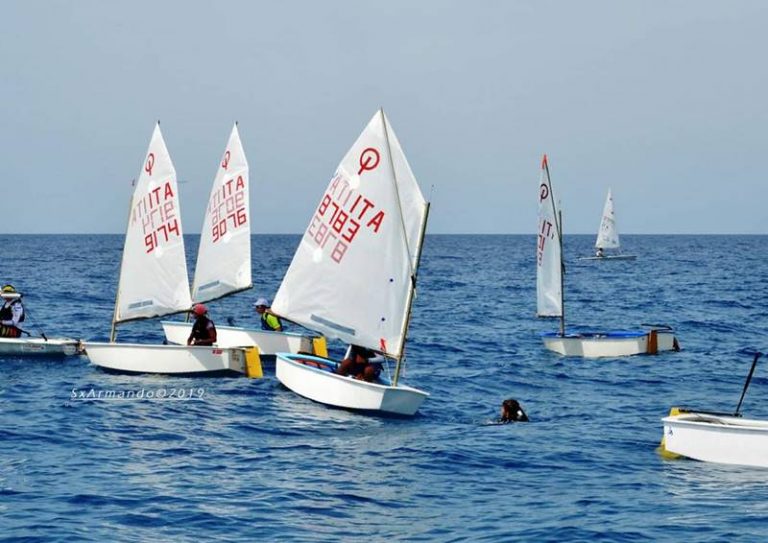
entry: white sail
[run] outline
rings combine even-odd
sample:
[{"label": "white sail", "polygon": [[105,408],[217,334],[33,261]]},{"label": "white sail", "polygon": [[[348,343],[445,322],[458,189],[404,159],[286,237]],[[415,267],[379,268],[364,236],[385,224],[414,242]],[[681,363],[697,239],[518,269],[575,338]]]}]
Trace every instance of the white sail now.
[{"label": "white sail", "polygon": [[402,354],[409,299],[412,294],[412,280],[416,270],[421,232],[426,215],[426,203],[396,137],[383,112],[378,111],[340,163],[311,219],[272,305],[275,312],[327,336],[380,351],[397,359]]},{"label": "white sail", "polygon": [[249,168],[240,139],[237,124],[235,124],[218,168],[210,195],[203,223],[192,291],[192,301],[197,302],[206,302],[252,286],[251,265],[251,222],[249,200]]},{"label": "white sail", "polygon": [[542,161],[542,168],[539,189],[537,256],[537,315],[541,317],[557,317],[562,316],[562,288],[561,235],[557,208],[552,190],[548,167],[547,158],[545,154]]},{"label": "white sail", "polygon": [[130,320],[160,316],[185,310],[191,306],[191,302],[185,256],[176,174],[158,124],[155,128],[143,166],[133,194],[123,254],[114,319],[115,323]]},{"label": "white sail", "polygon": [[609,189],[606,199],[595,245],[596,248],[611,249],[620,247],[619,237],[616,225],[612,195]]}]

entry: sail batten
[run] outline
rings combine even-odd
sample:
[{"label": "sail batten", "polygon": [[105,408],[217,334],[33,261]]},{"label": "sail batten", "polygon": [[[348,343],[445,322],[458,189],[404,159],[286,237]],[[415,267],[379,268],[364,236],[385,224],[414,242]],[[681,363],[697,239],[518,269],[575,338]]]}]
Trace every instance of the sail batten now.
[{"label": "sail batten", "polygon": [[542,162],[539,192],[537,245],[537,316],[542,317],[561,317],[563,312],[562,281],[561,228],[559,222],[557,205],[553,195],[546,154]]},{"label": "sail batten", "polygon": [[403,350],[408,301],[418,260],[419,237],[426,203],[396,137],[382,110],[374,116],[339,164],[311,219],[272,305],[274,312],[332,338],[373,349],[393,358],[399,358]]},{"label": "sail batten", "polygon": [[197,303],[211,301],[252,287],[251,256],[251,221],[249,199],[249,167],[240,138],[237,123],[232,129],[227,145],[220,161],[210,194],[203,223],[192,291],[192,300]]},{"label": "sail batten", "polygon": [[176,172],[161,133],[159,123],[155,127],[139,178],[135,183],[124,247],[113,324],[133,320],[163,316],[188,310],[191,305],[180,211]]}]

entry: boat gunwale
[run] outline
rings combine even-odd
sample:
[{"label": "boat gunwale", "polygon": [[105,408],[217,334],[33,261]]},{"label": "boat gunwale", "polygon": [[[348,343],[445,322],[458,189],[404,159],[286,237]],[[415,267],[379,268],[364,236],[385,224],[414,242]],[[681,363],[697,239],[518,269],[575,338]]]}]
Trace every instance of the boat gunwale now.
[{"label": "boat gunwale", "polygon": [[[615,331],[597,332],[592,331],[580,332],[567,332],[563,335],[556,331],[550,331],[540,332],[540,337],[545,338],[577,339],[594,340],[600,340],[633,339],[645,337],[649,334],[650,330],[613,330]],[[673,330],[665,329],[654,329],[658,333],[663,333],[674,334]]]},{"label": "boat gunwale", "polygon": [[694,412],[664,417],[660,420],[666,425],[679,425],[694,428],[703,428],[707,427],[725,429],[736,429],[754,432],[763,433],[768,432],[768,420],[744,419],[740,417],[728,416],[720,416]]},{"label": "boat gunwale", "polygon": [[[265,330],[257,328],[253,328],[237,326],[221,325],[216,324],[217,330],[221,330],[242,331],[246,333],[251,332],[255,332],[272,335],[283,335],[304,338],[321,338],[323,336],[314,332],[311,334],[304,334],[300,332],[287,331]],[[178,321],[161,321],[161,324],[182,325],[191,327],[193,323],[182,322]]]},{"label": "boat gunwale", "polygon": [[379,377],[379,382],[372,382],[356,379],[350,376],[345,376],[341,375],[304,364],[293,359],[300,358],[314,360],[323,363],[331,362],[332,364],[337,366],[338,362],[332,359],[309,354],[298,354],[279,352],[275,354],[276,360],[283,358],[284,361],[302,369],[310,370],[323,375],[339,380],[344,383],[351,384],[364,388],[369,388],[389,390],[402,390],[413,391],[427,396],[431,395],[428,392],[405,385],[399,384],[395,386],[383,378]]}]

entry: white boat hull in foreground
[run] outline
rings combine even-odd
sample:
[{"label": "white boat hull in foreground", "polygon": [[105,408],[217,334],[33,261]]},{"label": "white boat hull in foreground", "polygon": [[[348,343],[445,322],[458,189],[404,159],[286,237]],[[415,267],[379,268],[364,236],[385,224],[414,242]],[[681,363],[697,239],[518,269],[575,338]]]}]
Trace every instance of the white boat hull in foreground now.
[{"label": "white boat hull in foreground", "polygon": [[81,351],[79,341],[67,338],[48,338],[47,340],[42,338],[0,338],[0,355],[19,356],[68,356],[77,354]]},{"label": "white boat hull in foreground", "polygon": [[410,416],[415,414],[429,394],[417,389],[400,385],[396,387],[380,380],[372,383],[332,373],[338,363],[329,359],[307,355],[294,355],[287,353],[278,353],[276,357],[276,377],[283,385],[299,395],[314,401],[328,405],[348,409]]},{"label": "white boat hull in foreground", "polygon": [[563,336],[556,332],[543,333],[542,337],[545,348],[565,356],[578,356],[587,358],[608,357],[620,357],[641,354],[654,354],[664,351],[680,350],[673,332],[669,330],[650,330],[648,331],[618,331],[602,333],[587,332],[583,333],[567,333]]},{"label": "white boat hull in foreground", "polygon": [[[228,326],[217,326],[217,345],[221,347],[231,347],[258,346],[261,355],[273,355],[279,352],[297,353],[302,352],[313,352],[313,337],[291,332],[279,332]],[[175,344],[185,345],[191,331],[192,323],[169,321],[162,321],[163,330],[168,341]]]},{"label": "white boat hull in foreground", "polygon": [[768,421],[746,419],[738,417],[692,412],[684,412],[663,418],[663,449],[667,452],[701,461],[768,468]]},{"label": "white boat hull in foreground", "polygon": [[84,344],[86,354],[93,364],[105,369],[123,372],[159,374],[188,374],[231,371],[245,374],[245,350],[235,348],[223,348],[215,346],[150,345],[121,343],[92,343],[88,342]]}]

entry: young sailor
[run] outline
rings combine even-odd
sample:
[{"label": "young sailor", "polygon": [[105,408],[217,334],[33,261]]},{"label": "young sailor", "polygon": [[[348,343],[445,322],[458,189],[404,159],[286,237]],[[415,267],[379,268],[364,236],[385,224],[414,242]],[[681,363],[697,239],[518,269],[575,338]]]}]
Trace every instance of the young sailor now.
[{"label": "young sailor", "polygon": [[377,379],[381,371],[382,365],[384,358],[372,350],[356,345],[350,345],[347,356],[340,362],[335,373],[345,376],[350,375],[357,379],[372,382]]},{"label": "young sailor", "polygon": [[0,309],[0,337],[19,338],[22,333],[20,323],[24,321],[25,315],[21,296],[11,284],[6,284],[0,291],[3,301],[2,307]]},{"label": "young sailor", "polygon": [[187,341],[187,345],[191,345],[210,346],[216,343],[217,339],[217,332],[214,323],[207,315],[207,308],[202,304],[197,304],[193,307],[192,312],[196,317],[189,337]]},{"label": "young sailor", "polygon": [[264,298],[260,298],[253,304],[256,311],[260,316],[262,330],[273,331],[283,331],[283,326],[279,317],[270,311],[270,306],[268,300]]}]

